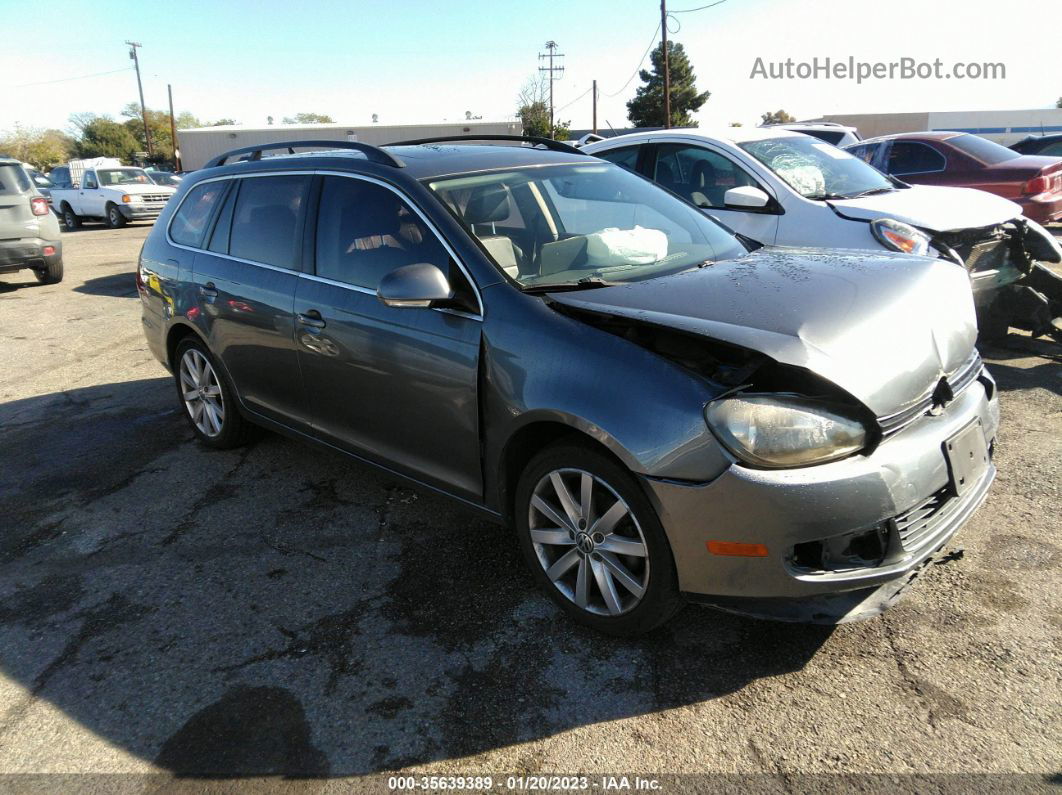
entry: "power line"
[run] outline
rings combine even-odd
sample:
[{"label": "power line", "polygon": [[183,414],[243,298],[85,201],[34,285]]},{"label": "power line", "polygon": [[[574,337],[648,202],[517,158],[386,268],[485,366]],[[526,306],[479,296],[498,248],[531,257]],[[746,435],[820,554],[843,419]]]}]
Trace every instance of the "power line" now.
[{"label": "power line", "polygon": [[568,103],[556,109],[558,112],[574,104],[590,93],[594,86],[592,86],[577,97]]},{"label": "power line", "polygon": [[718,1],[700,7],[694,8],[668,11],[668,14],[687,13],[703,10],[719,5],[727,1],[728,0],[716,0]]},{"label": "power line", "polygon": [[27,83],[6,87],[10,89],[37,86],[86,79],[129,71],[133,68],[131,67],[122,67],[124,68],[108,71],[73,77],[63,78],[52,80]]},{"label": "power line", "polygon": [[604,95],[607,97],[613,97],[618,95],[623,92],[638,74],[647,55],[656,43],[656,39],[660,29],[659,22],[654,30],[651,42],[641,57],[636,68],[631,76],[619,90],[613,93]]}]

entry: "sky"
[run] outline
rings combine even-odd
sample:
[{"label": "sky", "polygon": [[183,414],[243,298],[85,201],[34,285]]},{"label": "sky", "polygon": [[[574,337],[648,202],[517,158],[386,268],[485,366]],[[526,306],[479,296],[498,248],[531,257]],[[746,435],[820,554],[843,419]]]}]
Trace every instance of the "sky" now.
[{"label": "sky", "polygon": [[[591,127],[591,80],[599,80],[599,126],[627,126],[626,105],[640,82],[634,75],[661,21],[658,0],[569,0],[565,2],[497,0],[353,0],[346,2],[254,0],[106,3],[63,0],[0,0],[0,16],[7,31],[22,30],[27,48],[5,46],[0,53],[0,132],[16,126],[69,128],[69,114],[87,111],[119,117],[122,107],[139,97],[125,39],[139,40],[146,105],[165,110],[168,84],[172,84],[176,112],[189,111],[202,120],[230,118],[255,127],[300,112],[327,113],[343,124],[369,124],[375,112],[383,125],[464,120],[466,110],[487,120],[513,119],[520,87],[536,73],[546,40],[557,41],[566,70],[554,86],[558,118],[577,128]],[[801,119],[841,113],[1048,108],[1062,95],[1059,49],[1051,40],[1062,27],[1062,3],[1052,0],[1011,0],[1004,4],[979,0],[729,0],[705,10],[678,13],[713,0],[669,0],[669,37],[683,44],[695,68],[698,88],[712,95],[696,117],[701,126],[753,125],[764,111],[782,108]],[[1004,63],[1005,80],[910,80],[764,79],[751,76],[756,62],[815,59],[871,61],[924,60]]]}]

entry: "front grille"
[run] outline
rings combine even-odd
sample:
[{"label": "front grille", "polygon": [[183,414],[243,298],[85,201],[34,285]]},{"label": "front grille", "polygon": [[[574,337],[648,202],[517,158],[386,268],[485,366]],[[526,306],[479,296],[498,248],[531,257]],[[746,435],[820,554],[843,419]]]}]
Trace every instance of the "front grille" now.
[{"label": "front grille", "polygon": [[142,194],[141,197],[144,202],[164,202],[168,200],[171,194],[167,194]]},{"label": "front grille", "polygon": [[[887,436],[894,434],[930,411],[933,406],[933,395],[936,387],[935,383],[932,390],[921,399],[911,406],[897,413],[878,418],[878,422],[883,434]],[[948,383],[955,398],[959,397],[980,374],[983,368],[983,363],[976,349],[967,360],[947,377]]]},{"label": "front grille", "polygon": [[944,487],[913,508],[895,518],[896,527],[904,550],[910,552],[917,550],[927,539],[932,537],[942,521],[953,511],[948,507],[957,501],[949,487]]}]

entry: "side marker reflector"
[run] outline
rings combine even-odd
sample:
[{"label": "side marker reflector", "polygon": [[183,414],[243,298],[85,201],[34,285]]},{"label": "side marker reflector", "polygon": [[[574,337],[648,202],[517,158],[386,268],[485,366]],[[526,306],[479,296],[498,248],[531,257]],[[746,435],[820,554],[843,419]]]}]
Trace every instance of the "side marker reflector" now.
[{"label": "side marker reflector", "polygon": [[766,545],[760,544],[720,541],[707,541],[707,547],[709,552],[714,555],[727,556],[765,557],[769,554]]}]

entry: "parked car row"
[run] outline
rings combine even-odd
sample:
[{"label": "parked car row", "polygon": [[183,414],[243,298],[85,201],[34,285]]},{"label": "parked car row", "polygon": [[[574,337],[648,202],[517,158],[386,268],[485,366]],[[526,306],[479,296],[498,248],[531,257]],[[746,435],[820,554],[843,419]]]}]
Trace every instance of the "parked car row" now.
[{"label": "parked car row", "polygon": [[[1012,325],[1038,334],[1062,334],[1057,319],[1062,313],[1062,282],[1039,263],[1062,260],[1057,241],[1040,224],[1023,213],[1023,204],[982,190],[915,184],[888,174],[888,152],[906,141],[903,136],[861,142],[845,151],[801,132],[773,126],[756,128],[665,130],[625,135],[586,145],[583,150],[643,175],[704,210],[739,233],[765,244],[900,251],[904,253],[945,257],[968,269],[984,336],[1000,337]],[[1062,160],[1031,158],[1035,162],[1003,171],[1025,184],[1024,206],[1062,209]],[[996,145],[984,139],[965,145],[960,134],[944,134],[939,138],[997,154]],[[1013,159],[1026,160],[1010,150],[998,146]],[[972,170],[973,155],[962,163]],[[994,184],[987,177],[976,186]],[[958,156],[950,161],[959,168]]]},{"label": "parked car row", "polygon": [[[952,229],[980,228],[1001,214],[1015,242],[1060,259],[1058,245],[1002,198],[966,190],[949,217],[936,189],[904,186],[837,148],[793,131],[733,131],[726,141],[688,131],[630,136],[580,150],[537,138],[485,143],[434,139],[380,147],[337,141],[334,150],[261,158],[264,147],[235,150],[186,178],[144,242],[136,277],[150,350],[173,374],[178,404],[202,444],[223,449],[244,443],[256,424],[337,450],[444,493],[514,528],[527,564],[544,590],[575,620],[607,632],[632,635],[663,623],[688,600],[764,617],[808,621],[851,620],[877,614],[977,509],[992,482],[998,407],[995,385],[974,348],[977,330],[969,275],[952,257],[932,256],[932,238],[911,221]],[[904,197],[927,193],[918,210],[897,211]]]}]

